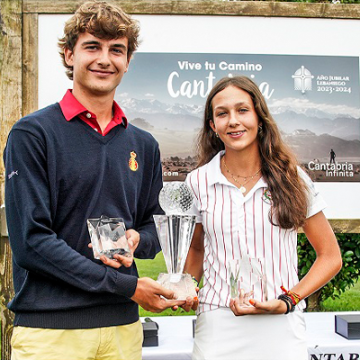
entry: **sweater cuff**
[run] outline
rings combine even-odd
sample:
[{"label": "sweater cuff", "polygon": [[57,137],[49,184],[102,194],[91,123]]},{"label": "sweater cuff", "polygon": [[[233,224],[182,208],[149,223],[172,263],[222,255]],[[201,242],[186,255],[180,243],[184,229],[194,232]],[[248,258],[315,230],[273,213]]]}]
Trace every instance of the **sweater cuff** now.
[{"label": "sweater cuff", "polygon": [[160,244],[158,240],[157,235],[155,235],[146,231],[139,231],[140,235],[140,241],[138,246],[134,253],[134,257],[138,258],[139,259],[154,259],[156,255],[161,249]]},{"label": "sweater cuff", "polygon": [[148,238],[146,232],[139,231],[140,237],[140,241],[134,253],[134,257],[141,259],[143,259],[147,258],[147,254],[149,251],[149,247]]},{"label": "sweater cuff", "polygon": [[138,278],[135,276],[130,275],[126,275],[119,273],[117,273],[116,283],[117,289],[116,293],[125,297],[130,298],[134,295],[137,285]]}]

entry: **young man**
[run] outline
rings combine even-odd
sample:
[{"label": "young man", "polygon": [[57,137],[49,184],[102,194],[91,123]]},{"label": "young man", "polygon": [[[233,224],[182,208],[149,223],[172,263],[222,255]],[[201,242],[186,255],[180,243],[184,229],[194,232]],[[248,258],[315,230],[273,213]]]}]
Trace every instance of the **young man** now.
[{"label": "young man", "polygon": [[14,330],[12,341],[12,359],[43,360],[118,359],[141,359],[142,329],[138,314],[138,304],[149,310],[156,312],[185,303],[173,300],[174,294],[147,277],[138,279],[137,269],[131,258],[117,256],[115,260],[95,260],[91,249],[86,220],[104,215],[124,218],[129,245],[133,256],[140,258],[153,258],[160,249],[151,215],[161,212],[157,198],[162,185],[161,166],[158,145],[151,135],[129,124],[123,112],[114,100],[115,91],[128,69],[132,53],[137,49],[139,29],[137,23],[116,6],[102,1],[91,1],[83,4],[65,25],[64,36],[59,42],[60,52],[69,77],[73,82],[73,90],[68,90],[62,100],[23,118],[16,123],[10,133],[4,155],[6,167],[6,208],[10,242],[13,250],[13,268],[15,295],[8,308],[15,313]]}]

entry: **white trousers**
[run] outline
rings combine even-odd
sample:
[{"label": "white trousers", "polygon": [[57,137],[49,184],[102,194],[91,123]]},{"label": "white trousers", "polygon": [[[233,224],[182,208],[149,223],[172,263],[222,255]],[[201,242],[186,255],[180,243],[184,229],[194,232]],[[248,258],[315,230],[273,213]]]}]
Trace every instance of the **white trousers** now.
[{"label": "white trousers", "polygon": [[298,311],[285,315],[254,315],[240,316],[236,317],[229,308],[219,308],[219,309],[202,313],[197,316],[194,346],[193,351],[192,360],[304,360],[308,359],[305,322],[302,312]]}]

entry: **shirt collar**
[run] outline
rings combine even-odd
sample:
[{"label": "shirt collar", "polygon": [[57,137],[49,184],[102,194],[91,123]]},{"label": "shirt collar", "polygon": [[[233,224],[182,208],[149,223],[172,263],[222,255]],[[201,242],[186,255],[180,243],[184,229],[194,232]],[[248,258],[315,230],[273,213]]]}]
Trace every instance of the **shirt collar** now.
[{"label": "shirt collar", "polygon": [[[231,184],[222,173],[221,171],[220,162],[222,157],[225,153],[225,150],[221,150],[218,154],[214,156],[212,160],[207,164],[207,172],[212,175],[211,176],[209,180],[208,178],[208,186],[211,186],[217,183],[222,184],[236,186],[232,184]],[[253,189],[255,190],[262,187],[266,188],[267,187],[267,183],[265,181],[263,177],[261,177],[255,185]]]},{"label": "shirt collar", "polygon": [[[68,89],[66,93],[62,99],[59,103],[63,114],[66,120],[70,121],[79,115],[83,113],[87,113],[89,112],[74,96],[71,89]],[[127,118],[122,110],[118,104],[114,100],[113,105],[113,112],[114,110],[113,120],[118,124],[124,123],[123,124],[126,129],[128,125]]]},{"label": "shirt collar", "polygon": [[223,184],[228,182],[224,175],[222,174],[220,166],[221,157],[225,154],[224,150],[221,151],[215,155],[211,161],[207,164],[207,172],[212,175],[211,176],[209,180],[208,178],[208,186],[211,186],[217,183]]}]

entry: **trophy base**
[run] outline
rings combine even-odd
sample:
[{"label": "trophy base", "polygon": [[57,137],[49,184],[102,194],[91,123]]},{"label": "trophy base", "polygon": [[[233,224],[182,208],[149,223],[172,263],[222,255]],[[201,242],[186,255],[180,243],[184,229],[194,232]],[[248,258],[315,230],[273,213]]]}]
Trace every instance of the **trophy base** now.
[{"label": "trophy base", "polygon": [[131,255],[130,251],[126,249],[120,248],[115,249],[101,250],[99,251],[100,255],[98,257],[94,257],[99,259],[101,255],[105,255],[106,257],[110,259],[114,259],[114,255],[117,254],[128,257],[132,256]]},{"label": "trophy base", "polygon": [[197,295],[194,282],[190,274],[176,274],[160,273],[157,280],[160,285],[166,288],[175,292],[177,300],[186,300],[187,297],[191,297],[195,299]]}]

